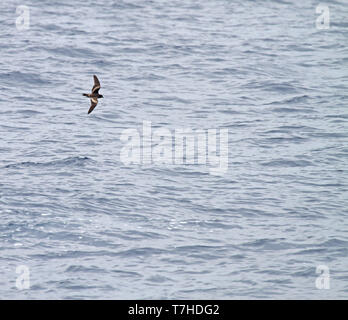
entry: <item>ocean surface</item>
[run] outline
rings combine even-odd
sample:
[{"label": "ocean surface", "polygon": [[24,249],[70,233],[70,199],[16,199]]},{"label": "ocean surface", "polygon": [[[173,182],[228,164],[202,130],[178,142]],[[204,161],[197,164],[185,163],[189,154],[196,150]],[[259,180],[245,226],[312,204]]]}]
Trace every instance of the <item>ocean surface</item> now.
[{"label": "ocean surface", "polygon": [[[178,1],[159,0],[43,1],[5,1],[1,8],[0,55],[1,96],[0,100],[0,299],[348,299],[348,1],[328,1],[330,22],[327,29],[318,26],[317,1],[230,1],[226,0]],[[136,155],[136,148],[127,150],[131,142],[136,146],[138,133],[141,161],[146,153],[143,149],[144,124],[151,124],[152,131],[160,130],[174,134],[183,127],[194,132],[228,129],[228,166],[217,175],[212,171],[213,163],[191,163],[127,162],[122,156]],[[87,115],[90,103],[82,93],[91,91],[94,73],[99,76],[103,96],[93,113]],[[133,132],[133,138],[121,139],[128,132]],[[223,151],[217,140],[217,155]],[[155,140],[150,140],[150,147],[156,147]]]}]

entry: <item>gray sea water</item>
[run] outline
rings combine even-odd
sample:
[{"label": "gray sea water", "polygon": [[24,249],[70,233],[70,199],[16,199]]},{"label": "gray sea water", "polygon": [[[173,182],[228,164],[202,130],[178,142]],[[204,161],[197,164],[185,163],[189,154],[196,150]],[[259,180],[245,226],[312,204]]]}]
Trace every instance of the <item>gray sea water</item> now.
[{"label": "gray sea water", "polygon": [[[348,295],[348,102],[348,2],[343,0],[328,1],[330,22],[327,30],[318,26],[317,1],[140,0],[62,1],[5,1],[1,7],[0,56],[1,95],[0,102],[0,299],[346,299]],[[195,130],[228,129],[228,169],[219,175],[211,174],[209,164],[147,164],[125,163],[120,156],[125,144],[121,137],[125,130],[136,130],[141,137],[144,121],[151,122],[152,128],[174,131],[183,128]],[[90,90],[93,84],[93,73],[99,76],[104,97],[93,112],[88,116],[89,100],[81,94]],[[18,8],[26,4],[30,21]]]}]

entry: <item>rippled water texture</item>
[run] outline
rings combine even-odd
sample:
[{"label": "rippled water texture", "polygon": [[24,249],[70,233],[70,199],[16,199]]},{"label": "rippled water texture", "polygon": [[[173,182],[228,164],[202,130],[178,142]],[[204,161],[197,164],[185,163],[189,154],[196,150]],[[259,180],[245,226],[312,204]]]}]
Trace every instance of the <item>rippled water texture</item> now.
[{"label": "rippled water texture", "polygon": [[[348,6],[346,1],[330,1],[330,29],[323,30],[316,27],[318,1],[229,1],[225,0],[179,1],[156,0],[114,1],[30,1],[6,1],[1,9],[0,54],[1,93],[0,98],[0,297],[4,299],[235,299],[343,299],[348,297],[348,224],[347,162]],[[169,164],[126,164],[119,156],[125,144],[120,138],[125,129],[133,129],[142,134],[143,121],[151,122],[152,127],[173,131],[182,128],[201,129],[228,129],[228,170],[221,175],[211,174],[209,165]],[[89,100],[81,94],[90,90],[93,83],[92,74],[97,74],[102,84],[100,93],[105,95],[91,115],[87,115]],[[30,9],[30,25],[28,30],[16,30],[17,6],[24,4]],[[318,289],[316,268],[321,265],[328,267],[330,289]],[[22,264],[28,269],[30,288],[21,290],[21,269],[17,269]]]}]

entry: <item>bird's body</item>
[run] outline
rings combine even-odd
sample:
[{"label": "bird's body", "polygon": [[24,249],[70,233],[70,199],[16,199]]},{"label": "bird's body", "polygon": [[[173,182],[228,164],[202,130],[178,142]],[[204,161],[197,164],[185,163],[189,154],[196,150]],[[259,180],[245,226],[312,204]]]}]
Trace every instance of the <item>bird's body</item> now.
[{"label": "bird's body", "polygon": [[94,85],[90,94],[83,93],[83,96],[87,96],[91,101],[91,105],[89,110],[88,113],[89,114],[92,112],[97,105],[98,103],[98,98],[103,98],[103,95],[100,95],[99,92],[100,86],[101,88],[100,83],[96,75],[94,75]]}]

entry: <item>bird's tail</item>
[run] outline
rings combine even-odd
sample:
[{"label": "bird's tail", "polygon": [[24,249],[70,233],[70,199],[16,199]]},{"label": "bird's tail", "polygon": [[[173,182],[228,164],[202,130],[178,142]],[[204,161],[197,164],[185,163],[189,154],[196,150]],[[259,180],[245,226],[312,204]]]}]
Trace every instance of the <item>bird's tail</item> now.
[{"label": "bird's tail", "polygon": [[81,95],[86,96],[88,97],[88,94],[84,93]]}]

